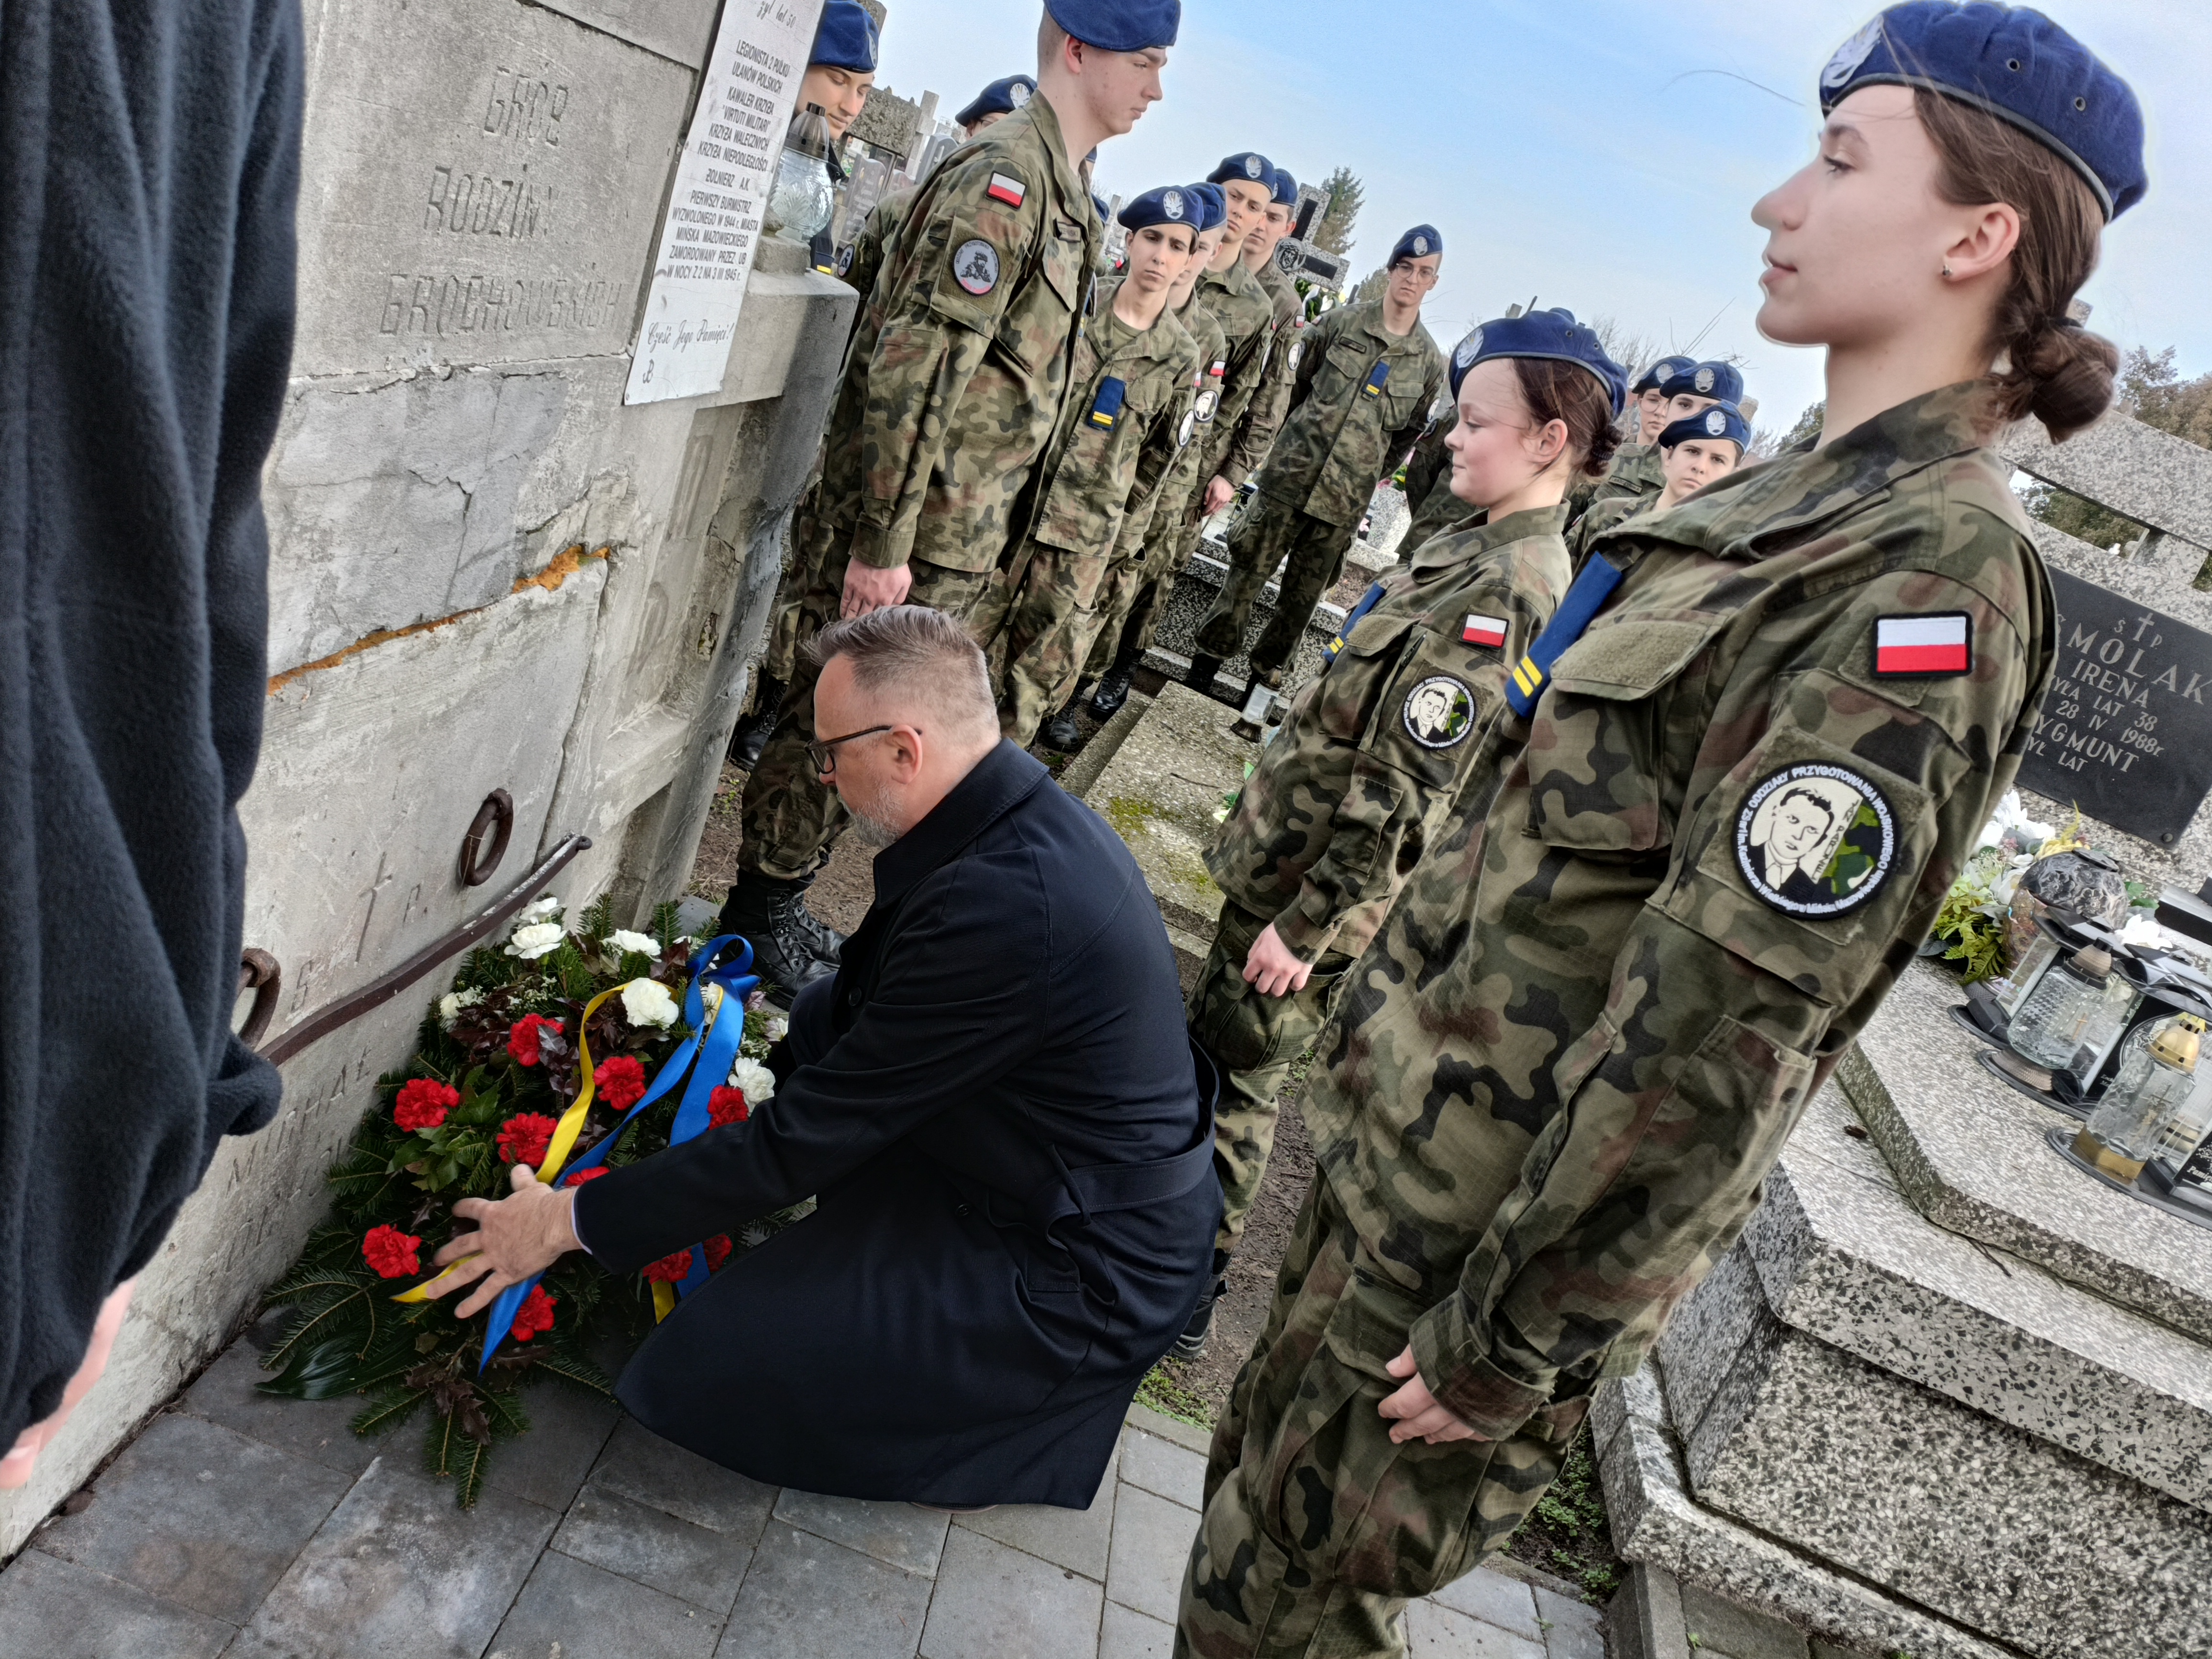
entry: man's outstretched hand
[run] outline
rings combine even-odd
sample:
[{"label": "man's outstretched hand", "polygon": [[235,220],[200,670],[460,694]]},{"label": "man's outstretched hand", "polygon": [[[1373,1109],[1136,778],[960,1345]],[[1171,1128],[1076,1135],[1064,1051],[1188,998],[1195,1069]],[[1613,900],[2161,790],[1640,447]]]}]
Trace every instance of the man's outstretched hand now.
[{"label": "man's outstretched hand", "polygon": [[886,568],[870,566],[855,557],[848,562],[844,580],[840,617],[849,619],[876,610],[904,605],[912,586],[911,566],[904,565]]},{"label": "man's outstretched hand", "polygon": [[454,1204],[455,1216],[477,1222],[478,1230],[456,1237],[436,1254],[433,1264],[441,1267],[470,1256],[453,1274],[434,1284],[427,1292],[434,1300],[473,1282],[477,1288],[453,1310],[457,1318],[466,1318],[489,1306],[501,1291],[550,1267],[562,1254],[581,1247],[573,1223],[574,1188],[558,1189],[541,1184],[527,1164],[515,1164],[511,1173],[512,1194],[504,1200],[465,1199]]},{"label": "man's outstretched hand", "polygon": [[1410,1344],[1385,1367],[1391,1376],[1404,1381],[1404,1385],[1379,1403],[1378,1412],[1383,1418],[1395,1419],[1389,1433],[1394,1443],[1420,1437],[1433,1445],[1453,1441],[1481,1438],[1465,1422],[1437,1401],[1419,1374]]}]

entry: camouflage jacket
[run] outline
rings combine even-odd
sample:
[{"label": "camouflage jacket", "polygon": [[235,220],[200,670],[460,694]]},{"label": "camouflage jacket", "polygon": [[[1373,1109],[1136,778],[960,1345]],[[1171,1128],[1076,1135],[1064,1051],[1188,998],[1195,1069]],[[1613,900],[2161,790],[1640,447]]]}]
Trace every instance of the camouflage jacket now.
[{"label": "camouflage jacket", "polygon": [[1379,300],[1332,310],[1304,331],[1289,413],[1258,482],[1259,491],[1334,526],[1355,526],[1369,507],[1375,488],[1410,450],[1445,383],[1445,359],[1424,326],[1417,323],[1407,335],[1395,337],[1382,328],[1382,302]]},{"label": "camouflage jacket", "polygon": [[1444,441],[1458,423],[1456,408],[1450,408],[1423,433],[1405,467],[1405,492],[1412,518],[1397,550],[1400,562],[1407,562],[1428,541],[1447,532],[1468,528],[1481,521],[1484,511],[1461,500],[1451,493],[1452,459]]},{"label": "camouflage jacket", "polygon": [[1576,568],[1579,568],[1596,538],[1628,520],[1656,508],[1659,495],[1613,495],[1592,502],[1567,532],[1566,541]]},{"label": "camouflage jacket", "polygon": [[1116,565],[1142,557],[1158,546],[1159,538],[1179,535],[1188,524],[1189,511],[1201,480],[1198,471],[1206,450],[1206,436],[1215,416],[1225,364],[1225,342],[1218,322],[1194,297],[1173,314],[1196,346],[1199,367],[1192,415],[1193,434],[1188,442],[1180,444],[1157,471],[1142,460],[1109,563]]},{"label": "camouflage jacket", "polygon": [[1300,356],[1297,344],[1304,325],[1304,302],[1293,284],[1271,260],[1253,273],[1273,306],[1269,344],[1258,385],[1235,431],[1230,434],[1217,471],[1235,486],[1241,486],[1265,461],[1287,409],[1296,366]]},{"label": "camouflage jacket", "polygon": [[1665,480],[1660,453],[1656,443],[1625,445],[1618,449],[1604,477],[1594,481],[1585,480],[1570,492],[1570,530],[1597,503],[1612,499],[1632,499],[1649,502],[1664,490]]},{"label": "camouflage jacket", "polygon": [[[1537,1407],[1634,1370],[1672,1310],[1734,1243],[1803,1106],[1911,960],[1996,799],[2013,781],[2052,666],[2056,622],[2050,587],[2003,465],[1978,444],[1967,387],[1952,386],[1899,405],[1814,453],[1736,471],[1666,513],[1629,521],[1595,545],[1627,578],[1581,640],[1556,660],[1522,752],[1486,813],[1449,818],[1346,988],[1310,1080],[1305,1111],[1321,1162],[1362,1235],[1404,1291],[1419,1372],[1437,1397],[1486,1437],[1504,1436]],[[1960,641],[1950,672],[1903,672],[1884,655],[1885,620],[1904,617]]]},{"label": "camouflage jacket", "polygon": [[1226,896],[1259,915],[1271,916],[1285,945],[1309,963],[1329,949],[1355,954],[1367,945],[1437,821],[1470,778],[1495,778],[1505,726],[1519,727],[1504,701],[1508,672],[1553,611],[1570,582],[1561,507],[1515,513],[1498,523],[1438,538],[1381,580],[1382,596],[1348,632],[1326,672],[1301,692],[1206,856],[1208,868]]},{"label": "camouflage jacket", "polygon": [[1194,295],[1222,328],[1225,343],[1225,368],[1219,403],[1207,435],[1207,448],[1199,459],[1202,483],[1219,473],[1235,434],[1266,376],[1273,336],[1274,305],[1264,287],[1239,260],[1223,273],[1207,272],[1200,278]]},{"label": "camouflage jacket", "polygon": [[864,304],[855,308],[854,324],[856,330],[881,268],[886,248],[894,241],[919,191],[908,187],[888,192],[866,216],[853,243],[839,252],[835,273],[859,293]]},{"label": "camouflage jacket", "polygon": [[1102,234],[1096,213],[1068,161],[1049,101],[1040,94],[953,154],[917,191],[863,307],[827,424],[819,515],[834,532],[849,535],[853,556],[875,567],[896,568],[914,556],[957,570],[991,570],[1017,530],[1012,511],[1058,422]]},{"label": "camouflage jacket", "polygon": [[1119,278],[1101,283],[1092,313],[1084,323],[1062,417],[1038,471],[1037,505],[1027,536],[1034,542],[1073,551],[1105,554],[1115,546],[1140,473],[1146,477],[1146,496],[1190,441],[1194,423],[1194,403],[1200,374],[1199,348],[1171,311],[1164,311],[1151,328],[1116,343],[1110,307],[1121,283]]}]

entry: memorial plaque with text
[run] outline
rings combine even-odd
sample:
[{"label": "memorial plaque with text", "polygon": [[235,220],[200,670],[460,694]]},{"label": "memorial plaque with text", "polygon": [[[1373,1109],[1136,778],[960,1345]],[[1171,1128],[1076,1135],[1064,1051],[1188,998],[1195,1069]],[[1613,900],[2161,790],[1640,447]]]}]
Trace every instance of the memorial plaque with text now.
[{"label": "memorial plaque with text", "polygon": [[726,0],[671,191],[624,398],[630,405],[719,392],[723,381],[764,212],[821,10],[821,0]]},{"label": "memorial plaque with text", "polygon": [[2077,805],[2086,815],[2154,842],[2171,846],[2180,839],[2212,784],[2212,635],[2056,569],[2051,572],[2057,602],[2057,657],[2053,678],[2020,775],[2020,784],[2058,803]]}]

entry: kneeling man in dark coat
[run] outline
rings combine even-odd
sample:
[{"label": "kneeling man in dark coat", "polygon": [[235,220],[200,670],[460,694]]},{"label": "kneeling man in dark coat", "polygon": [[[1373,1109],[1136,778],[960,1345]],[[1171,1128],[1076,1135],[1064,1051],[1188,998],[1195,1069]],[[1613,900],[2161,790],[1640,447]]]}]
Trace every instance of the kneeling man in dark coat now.
[{"label": "kneeling man in dark coat", "polygon": [[842,951],[839,972],[798,997],[775,1095],[751,1116],[574,1189],[529,1185],[506,1200],[457,1205],[481,1227],[447,1245],[441,1262],[477,1250],[487,1271],[461,1314],[579,1243],[618,1273],[815,1194],[817,1211],[719,1273],[658,1327],[621,1376],[619,1396],[655,1432],[757,1480],[823,1493],[962,1507],[1012,1502],[1083,1507],[1091,1502],[1135,1386],[1180,1332],[1206,1283],[1220,1201],[1211,1164],[1212,1074],[1187,1043],[1176,963],[1156,904],[1124,843],[1024,751],[1001,740],[983,658],[958,624],[939,612],[902,605],[837,623],[817,636],[816,731],[813,757],[878,854],[874,906]]}]

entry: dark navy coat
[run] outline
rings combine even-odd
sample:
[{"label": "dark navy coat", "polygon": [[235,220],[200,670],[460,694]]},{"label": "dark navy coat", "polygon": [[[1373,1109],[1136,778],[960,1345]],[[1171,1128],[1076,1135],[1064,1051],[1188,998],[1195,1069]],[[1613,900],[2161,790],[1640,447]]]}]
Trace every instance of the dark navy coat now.
[{"label": "dark navy coat", "polygon": [[799,1000],[791,1039],[797,1065],[750,1121],[723,1128],[578,1189],[577,1229],[597,1258],[619,1273],[816,1194],[816,1213],[730,1265],[657,1328],[622,1376],[620,1397],[654,1431],[760,1480],[839,1495],[963,1506],[1016,1501],[1085,1507],[1093,1497],[1134,1388],[1184,1325],[1205,1284],[1220,1202],[1211,1168],[1211,1082],[1199,1083],[1185,1032],[1176,963],[1154,900],[1120,838],[1020,750],[1002,742],[928,817],[876,860],[876,904],[844,949],[839,975]]}]

